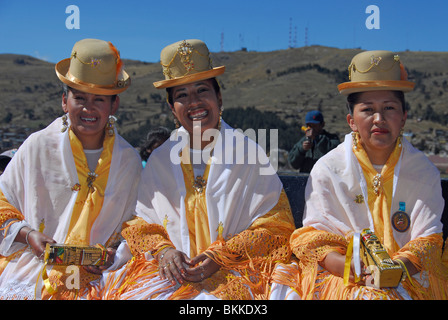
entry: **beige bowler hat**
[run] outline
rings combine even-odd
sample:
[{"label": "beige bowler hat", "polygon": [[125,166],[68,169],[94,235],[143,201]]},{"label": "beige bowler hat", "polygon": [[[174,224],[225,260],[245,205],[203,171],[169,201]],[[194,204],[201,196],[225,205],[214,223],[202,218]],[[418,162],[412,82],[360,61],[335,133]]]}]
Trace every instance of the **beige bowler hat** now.
[{"label": "beige bowler hat", "polygon": [[338,85],[339,93],[346,95],[357,92],[385,90],[393,90],[407,92],[413,90],[415,84],[407,80],[407,74],[402,63],[398,55],[389,51],[379,50],[374,51],[368,51],[362,52],[354,56],[348,68],[349,76],[350,81]]},{"label": "beige bowler hat", "polygon": [[203,41],[195,39],[190,39],[177,42],[166,47],[161,52],[161,64],[163,68],[163,73],[165,76],[165,80],[154,82],[154,86],[159,89],[177,86],[215,77],[223,74],[225,70],[225,66],[213,68],[209,50]]},{"label": "beige bowler hat", "polygon": [[81,91],[99,95],[114,95],[123,92],[129,87],[131,80],[129,76],[122,68],[123,64],[119,52],[111,42],[95,39],[84,39],[75,43],[70,58],[62,60],[56,64],[55,69],[58,78],[64,83],[73,88]]}]

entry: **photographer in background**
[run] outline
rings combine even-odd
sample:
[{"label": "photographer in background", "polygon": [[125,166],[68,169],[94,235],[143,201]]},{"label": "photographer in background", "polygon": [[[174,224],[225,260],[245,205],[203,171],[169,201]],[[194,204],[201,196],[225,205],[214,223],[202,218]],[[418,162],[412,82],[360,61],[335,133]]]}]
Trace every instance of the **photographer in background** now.
[{"label": "photographer in background", "polygon": [[307,113],[305,119],[306,126],[305,135],[298,143],[296,143],[289,153],[288,159],[292,167],[299,170],[300,172],[309,173],[317,160],[341,143],[336,134],[332,134],[324,130],[325,123],[324,118],[321,112],[316,110],[314,110]]}]

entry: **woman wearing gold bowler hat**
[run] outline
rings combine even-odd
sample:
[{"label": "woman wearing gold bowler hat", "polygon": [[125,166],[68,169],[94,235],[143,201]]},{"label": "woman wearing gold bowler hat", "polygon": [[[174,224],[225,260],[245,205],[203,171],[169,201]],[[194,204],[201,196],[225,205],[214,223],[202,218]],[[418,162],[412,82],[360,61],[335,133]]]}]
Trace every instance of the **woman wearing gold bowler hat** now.
[{"label": "woman wearing gold bowler hat", "polygon": [[[398,55],[385,51],[368,51],[356,54],[349,67],[350,81],[341,84],[337,87],[347,98],[349,110],[347,120],[352,132],[346,136],[343,143],[318,161],[311,173],[306,189],[306,209],[302,227],[294,232],[290,241],[293,252],[298,259],[297,263],[279,267],[274,276],[272,299],[292,298],[311,299],[446,299],[448,295],[448,268],[443,265],[441,252],[443,244],[441,216],[444,206],[439,172],[422,152],[415,149],[401,134],[406,120],[404,93],[413,90],[414,84],[406,79],[407,75]],[[369,252],[378,259],[376,264],[362,259],[364,252]],[[367,250],[363,250],[364,242]]]},{"label": "woman wearing gold bowler hat", "polygon": [[[117,95],[127,89],[131,80],[123,68],[118,50],[110,42],[94,39],[84,39],[75,44],[70,57],[56,64],[56,73],[63,84],[62,105],[65,115],[57,119],[46,128],[31,135],[21,146],[0,180],[0,223],[2,227],[0,243],[0,299],[74,299],[87,283],[99,277],[102,271],[111,265],[115,247],[119,242],[122,223],[130,219],[135,208],[137,189],[141,171],[141,166],[138,154],[116,131],[113,115],[119,107],[119,99]],[[46,244],[55,242],[68,245],[94,245],[99,244],[109,247],[107,263],[102,266],[78,267],[79,278],[66,282],[73,272],[67,272],[67,266],[47,265],[43,261]]]},{"label": "woman wearing gold bowler hat", "polygon": [[166,79],[153,84],[158,88],[166,88],[169,102],[178,127],[168,140],[152,153],[142,175],[135,219],[127,223],[122,233],[135,257],[122,270],[112,273],[93,289],[87,298],[124,299],[259,299],[267,298],[271,270],[276,262],[289,260],[290,254],[288,240],[294,228],[293,220],[288,201],[278,177],[261,148],[242,134],[228,126],[220,116],[222,101],[220,89],[215,77],[224,73],[224,66],[212,68],[208,49],[204,42],[192,39],[177,42],[163,49],[160,57]]}]

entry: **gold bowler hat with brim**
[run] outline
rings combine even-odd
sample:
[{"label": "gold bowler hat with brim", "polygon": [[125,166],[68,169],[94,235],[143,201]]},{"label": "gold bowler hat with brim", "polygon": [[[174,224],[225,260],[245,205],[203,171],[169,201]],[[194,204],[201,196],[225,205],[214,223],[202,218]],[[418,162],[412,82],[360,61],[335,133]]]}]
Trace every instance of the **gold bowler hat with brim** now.
[{"label": "gold bowler hat with brim", "polygon": [[131,80],[129,76],[123,69],[123,63],[120,57],[120,53],[112,43],[103,40],[93,39],[84,39],[75,43],[70,58],[62,60],[56,64],[55,69],[57,76],[61,81],[74,89],[89,93],[100,95],[113,95],[118,94],[124,91],[129,87]]},{"label": "gold bowler hat with brim", "polygon": [[389,51],[377,50],[375,51],[368,51],[362,52],[354,56],[348,68],[349,76],[350,81],[338,85],[338,89],[342,95],[348,95],[352,93],[369,91],[388,90],[407,92],[413,90],[415,84],[407,80],[407,73],[398,55]]},{"label": "gold bowler hat with brim", "polygon": [[165,47],[161,52],[161,64],[163,68],[163,73],[165,76],[165,80],[154,82],[154,86],[159,89],[166,88],[192,83],[197,81],[216,77],[224,73],[226,66],[222,66],[213,68],[209,50],[203,41],[195,39],[190,39],[177,42]]}]

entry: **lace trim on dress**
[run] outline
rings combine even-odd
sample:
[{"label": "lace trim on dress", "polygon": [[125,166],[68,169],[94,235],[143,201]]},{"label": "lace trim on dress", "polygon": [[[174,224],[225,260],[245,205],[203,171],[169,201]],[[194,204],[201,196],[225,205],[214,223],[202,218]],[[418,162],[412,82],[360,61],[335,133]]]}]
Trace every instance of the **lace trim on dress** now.
[{"label": "lace trim on dress", "polygon": [[0,300],[34,300],[34,296],[35,284],[25,284],[15,281],[13,281],[0,288]]}]

